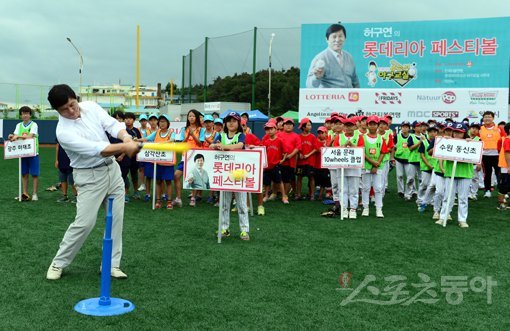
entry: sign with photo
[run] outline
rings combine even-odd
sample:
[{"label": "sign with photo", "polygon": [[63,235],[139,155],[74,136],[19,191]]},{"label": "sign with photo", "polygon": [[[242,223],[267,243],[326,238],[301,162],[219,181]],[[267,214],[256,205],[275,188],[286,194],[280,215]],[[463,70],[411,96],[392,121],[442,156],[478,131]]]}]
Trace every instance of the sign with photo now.
[{"label": "sign with photo", "polygon": [[183,188],[185,189],[244,192],[259,193],[262,191],[263,167],[262,152],[259,150],[247,150],[221,151],[209,149],[191,149],[183,156],[184,164],[184,173]]}]

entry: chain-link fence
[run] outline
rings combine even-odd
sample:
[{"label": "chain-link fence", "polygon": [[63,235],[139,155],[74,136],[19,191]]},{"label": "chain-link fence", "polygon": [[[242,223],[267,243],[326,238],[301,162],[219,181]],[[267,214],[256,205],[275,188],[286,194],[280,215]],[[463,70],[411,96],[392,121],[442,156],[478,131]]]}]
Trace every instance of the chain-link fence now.
[{"label": "chain-link fence", "polygon": [[206,37],[204,42],[182,58],[182,79],[181,98],[183,102],[210,101],[219,101],[208,99],[208,88],[218,78],[246,73],[252,76],[252,83],[240,88],[246,89],[245,93],[250,93],[252,108],[256,104],[255,93],[257,86],[257,72],[269,69],[269,50],[272,33],[275,34],[271,48],[272,70],[285,70],[292,67],[299,68],[300,40],[300,28],[258,28],[226,36],[210,38]]}]

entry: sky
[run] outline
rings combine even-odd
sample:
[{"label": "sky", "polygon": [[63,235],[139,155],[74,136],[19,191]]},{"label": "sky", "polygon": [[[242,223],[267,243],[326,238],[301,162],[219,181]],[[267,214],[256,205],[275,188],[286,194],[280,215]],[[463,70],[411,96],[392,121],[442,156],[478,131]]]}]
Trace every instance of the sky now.
[{"label": "sky", "polygon": [[2,0],[0,4],[0,84],[8,83],[46,85],[61,83],[79,86],[79,55],[66,38],[71,38],[84,57],[83,85],[102,84],[134,84],[136,75],[136,26],[141,25],[141,84],[153,86],[160,81],[164,87],[169,80],[175,80],[180,86],[182,70],[182,56],[203,43],[205,37],[219,37],[249,30],[256,26],[260,28],[280,28],[297,27],[305,23],[331,23],[341,21],[347,23],[477,18],[510,16],[510,2],[501,0],[468,1],[450,0],[435,0],[419,1],[413,0],[359,1],[323,0],[309,1],[297,0],[217,1],[213,0],[205,1],[189,0],[185,1],[151,0],[142,1],[126,0],[68,0],[64,1],[52,0]]}]

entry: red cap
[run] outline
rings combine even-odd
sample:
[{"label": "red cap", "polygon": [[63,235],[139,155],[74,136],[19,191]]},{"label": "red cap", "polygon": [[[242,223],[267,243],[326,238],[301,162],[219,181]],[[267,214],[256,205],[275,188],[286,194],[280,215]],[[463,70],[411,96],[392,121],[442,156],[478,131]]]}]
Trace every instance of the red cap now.
[{"label": "red cap", "polygon": [[332,117],[336,116],[339,117],[339,113],[337,112],[332,112],[330,116]]},{"label": "red cap", "polygon": [[324,122],[325,123],[329,121],[330,123],[332,119],[331,118],[331,117],[327,117]]},{"label": "red cap", "polygon": [[379,118],[377,116],[373,115],[369,116],[367,119],[367,123],[373,122],[378,123],[379,123]]},{"label": "red cap", "polygon": [[356,116],[352,116],[354,117],[347,118],[344,120],[344,124],[349,124],[356,125],[357,121],[357,117]]},{"label": "red cap", "polygon": [[389,124],[389,122],[388,118],[383,116],[384,117],[379,117],[379,122],[383,122],[387,124]]},{"label": "red cap", "polygon": [[318,131],[324,132],[326,132],[324,133],[328,132],[327,128],[323,126],[319,126],[321,127],[318,127],[317,131],[320,132]]},{"label": "red cap", "polygon": [[277,122],[275,118],[270,118],[269,120],[268,118],[268,123],[271,123],[269,122],[274,123],[276,124],[276,122]]},{"label": "red cap", "polygon": [[277,127],[275,121],[268,121],[264,126],[264,128],[275,128]]},{"label": "red cap", "polygon": [[299,127],[300,129],[309,122],[311,122],[311,120],[310,119],[305,117],[306,118],[301,119],[299,125]]},{"label": "red cap", "polygon": [[331,119],[332,122],[339,122],[343,123],[342,117],[341,119],[339,116],[333,116]]},{"label": "red cap", "polygon": [[284,124],[288,122],[292,122],[290,123],[294,124],[294,120],[291,118],[284,118]]}]

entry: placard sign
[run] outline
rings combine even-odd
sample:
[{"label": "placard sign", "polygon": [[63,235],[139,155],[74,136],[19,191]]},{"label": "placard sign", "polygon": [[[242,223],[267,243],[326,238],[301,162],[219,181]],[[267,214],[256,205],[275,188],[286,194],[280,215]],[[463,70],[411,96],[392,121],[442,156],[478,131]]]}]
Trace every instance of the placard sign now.
[{"label": "placard sign", "polygon": [[337,147],[321,147],[321,167],[328,169],[335,169],[344,168],[359,169],[363,168],[364,164],[364,148],[360,147],[347,148]]},{"label": "placard sign", "polygon": [[470,141],[462,139],[446,138],[437,138],[434,146],[433,153],[433,157],[439,159],[457,161],[477,164],[481,162],[483,145],[483,142],[479,141]]},{"label": "placard sign", "polygon": [[[259,150],[249,150],[221,151],[209,149],[191,149],[185,154],[184,161],[184,172],[183,189],[189,189],[206,190],[261,193],[262,189],[262,175],[263,171],[262,158],[262,152]],[[244,172],[243,178],[235,178],[238,172]]]},{"label": "placard sign", "polygon": [[34,139],[21,139],[14,141],[5,141],[4,148],[4,159],[22,158],[36,156],[36,145]]},{"label": "placard sign", "polygon": [[136,157],[136,160],[140,162],[156,162],[175,163],[176,155],[176,153],[172,151],[159,151],[142,148]]}]

